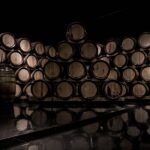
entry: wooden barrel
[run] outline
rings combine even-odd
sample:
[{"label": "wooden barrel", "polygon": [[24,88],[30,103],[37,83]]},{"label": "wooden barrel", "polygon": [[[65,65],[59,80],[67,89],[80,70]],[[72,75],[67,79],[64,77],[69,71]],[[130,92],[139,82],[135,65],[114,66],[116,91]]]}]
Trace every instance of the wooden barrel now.
[{"label": "wooden barrel", "polygon": [[80,79],[86,76],[86,69],[85,64],[84,64],[81,62],[77,61],[73,61],[72,63],[71,61],[68,67],[68,76],[73,79]]},{"label": "wooden barrel", "polygon": [[31,49],[31,44],[29,39],[25,38],[19,38],[17,41],[17,42],[19,49],[20,50],[25,53],[30,52],[32,48]]},{"label": "wooden barrel", "polygon": [[140,66],[144,64],[146,61],[147,56],[145,52],[143,51],[138,50],[138,51],[133,52],[130,59],[131,59],[132,64],[136,66]]},{"label": "wooden barrel", "polygon": [[122,79],[126,82],[130,82],[134,81],[137,77],[138,74],[137,70],[132,67],[127,67],[123,69],[122,74]]},{"label": "wooden barrel", "polygon": [[82,97],[82,98],[87,99],[92,99],[96,97],[97,95],[98,89],[96,83],[94,83],[94,82],[89,80],[85,80],[85,81],[80,83],[79,88],[79,92]]},{"label": "wooden barrel", "polygon": [[48,57],[52,58],[56,58],[57,54],[56,48],[53,46],[49,46],[51,45],[45,47],[45,52]]},{"label": "wooden barrel", "polygon": [[13,100],[11,99],[15,98],[16,86],[15,81],[16,83],[15,75],[14,71],[9,67],[4,65],[5,66],[0,66],[0,92],[1,90],[0,99],[3,100]]},{"label": "wooden barrel", "polygon": [[56,92],[58,97],[61,98],[66,99],[70,98],[73,94],[74,92],[74,88],[72,83],[68,81],[62,81],[60,82],[59,82],[56,88]]},{"label": "wooden barrel", "polygon": [[118,69],[116,68],[111,68],[108,75],[107,80],[118,80],[120,76],[120,73]]},{"label": "wooden barrel", "polygon": [[64,60],[68,60],[72,58],[74,54],[74,47],[69,43],[65,41],[61,41],[63,42],[58,43],[57,48],[59,57]]},{"label": "wooden barrel", "polygon": [[124,124],[123,120],[122,120],[121,116],[117,116],[115,117],[114,117],[108,120],[107,123],[107,127],[109,131],[114,132],[121,132],[123,130]]},{"label": "wooden barrel", "polygon": [[149,48],[150,46],[150,33],[143,33],[139,36],[138,41],[138,43],[141,48]]},{"label": "wooden barrel", "polygon": [[113,61],[114,65],[119,68],[122,68],[127,65],[128,59],[127,55],[126,55],[122,53],[118,53],[114,58]]},{"label": "wooden barrel", "polygon": [[140,129],[136,126],[128,126],[127,130],[126,131],[127,135],[132,139],[139,137],[141,133]]},{"label": "wooden barrel", "polygon": [[32,50],[39,56],[41,56],[45,54],[45,48],[43,44],[44,43],[39,42],[35,42],[31,44],[32,46]]},{"label": "wooden barrel", "polygon": [[13,51],[8,54],[8,56],[9,61],[13,67],[18,67],[22,65],[23,65],[24,62],[22,53],[17,50]]},{"label": "wooden barrel", "polygon": [[20,84],[16,82],[16,88],[15,97],[17,98],[21,96],[22,94],[22,88]]},{"label": "wooden barrel", "polygon": [[[97,122],[95,123],[83,126],[82,129],[84,132],[90,135],[92,135],[96,133],[98,131],[99,127],[99,123]],[[97,116],[96,112],[89,110],[85,111],[83,111],[81,115],[80,120],[93,119],[91,118],[97,117]]]},{"label": "wooden barrel", "polygon": [[116,99],[120,98],[120,97],[122,93],[122,87],[121,83],[116,80],[112,80],[105,82],[102,88],[106,97],[110,99]]},{"label": "wooden barrel", "polygon": [[135,96],[137,98],[142,98],[143,97],[148,93],[149,89],[147,85],[146,84],[146,83],[138,81],[139,82],[135,82],[132,86],[132,92],[133,96]]},{"label": "wooden barrel", "polygon": [[29,125],[29,120],[28,120],[25,118],[19,118],[21,119],[17,119],[16,123],[16,127],[17,131],[21,132],[27,130]]},{"label": "wooden barrel", "polygon": [[0,63],[2,63],[6,61],[6,53],[4,49],[2,48],[0,48]]},{"label": "wooden barrel", "polygon": [[90,41],[87,41],[81,45],[80,48],[80,54],[82,58],[89,60],[96,58],[98,55],[98,49],[96,44]]},{"label": "wooden barrel", "polygon": [[108,74],[109,74],[110,68],[109,64],[104,61],[97,61],[95,62],[91,65],[91,66],[90,70],[93,76],[98,79],[103,79],[107,78]]},{"label": "wooden barrel", "polygon": [[87,37],[87,33],[85,28],[81,23],[77,22],[72,22],[74,23],[69,24],[67,28],[66,37],[69,42],[75,43],[79,43],[83,42],[86,38]]},{"label": "wooden barrel", "polygon": [[32,54],[28,54],[24,59],[27,66],[32,69],[36,68],[38,64],[38,60],[36,55]]},{"label": "wooden barrel", "polygon": [[56,79],[60,77],[61,72],[61,68],[59,64],[59,63],[51,61],[47,62],[44,68],[44,73],[46,77],[50,80],[52,79]]},{"label": "wooden barrel", "polygon": [[37,80],[39,81],[34,81],[31,88],[32,93],[35,98],[39,98],[40,99],[46,97],[50,91],[49,90],[50,86],[48,86],[46,82],[42,80]]},{"label": "wooden barrel", "polygon": [[122,40],[121,45],[122,50],[126,51],[127,52],[131,52],[133,49],[134,51],[134,49],[136,45],[136,40],[132,37],[126,37]]},{"label": "wooden barrel", "polygon": [[105,53],[109,55],[114,55],[112,54],[116,53],[117,49],[118,45],[117,47],[117,42],[114,40],[110,40],[106,42],[105,47]]},{"label": "wooden barrel", "polygon": [[31,78],[34,80],[43,80],[44,78],[43,69],[41,68],[37,68],[39,69],[35,69],[31,74]]},{"label": "wooden barrel", "polygon": [[37,110],[33,112],[31,116],[31,121],[34,126],[39,127],[43,127],[47,124],[48,118],[47,113],[45,111],[39,110]]},{"label": "wooden barrel", "polygon": [[85,136],[81,134],[76,135],[78,134],[71,136],[69,140],[68,149],[71,150],[82,150],[80,149],[85,150],[90,150],[90,143],[89,139]]},{"label": "wooden barrel", "polygon": [[116,146],[112,137],[106,134],[102,134],[101,136],[101,134],[96,138],[95,143],[95,150],[112,150],[116,148]]},{"label": "wooden barrel", "polygon": [[59,110],[61,111],[57,111],[56,114],[56,122],[58,125],[62,125],[72,123],[73,119],[73,117],[71,113],[71,112],[64,110]]},{"label": "wooden barrel", "polygon": [[150,66],[144,66],[146,67],[142,67],[140,73],[141,78],[145,81],[148,82],[150,81]]},{"label": "wooden barrel", "polygon": [[44,68],[45,64],[50,60],[47,58],[43,57],[39,59],[38,62],[38,66],[41,66],[39,67]]},{"label": "wooden barrel", "polygon": [[127,139],[128,138],[124,138],[122,139],[121,140],[121,141],[119,145],[120,149],[121,150],[133,150],[133,146],[132,142]]},{"label": "wooden barrel", "polygon": [[28,82],[30,79],[30,73],[29,69],[25,68],[26,67],[22,67],[18,69],[15,74],[17,79],[22,82]]},{"label": "wooden barrel", "polygon": [[30,82],[26,84],[23,89],[23,93],[28,97],[33,97],[32,90],[31,92],[32,83]]},{"label": "wooden barrel", "polygon": [[16,45],[16,41],[15,36],[11,33],[6,32],[1,34],[0,35],[0,43],[5,47],[8,49],[11,49],[15,47]]},{"label": "wooden barrel", "polygon": [[134,117],[137,123],[142,123],[146,124],[149,118],[148,112],[141,107],[140,107],[134,110]]}]

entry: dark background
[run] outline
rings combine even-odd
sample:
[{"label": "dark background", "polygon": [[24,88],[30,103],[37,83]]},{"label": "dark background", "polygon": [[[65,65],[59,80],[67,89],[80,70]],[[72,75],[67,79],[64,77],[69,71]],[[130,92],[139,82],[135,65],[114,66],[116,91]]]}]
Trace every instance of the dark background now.
[{"label": "dark background", "polygon": [[83,1],[81,4],[81,1],[68,1],[70,2],[62,1],[52,1],[47,2],[41,1],[31,1],[19,1],[14,4],[14,2],[7,2],[1,5],[0,14],[1,23],[0,24],[0,31],[5,33],[5,31],[14,33],[18,37],[28,37],[32,41],[40,40],[46,44],[54,44],[64,39],[67,26],[70,22],[75,21],[79,21],[85,24],[88,34],[89,39],[101,42],[102,41],[110,37],[118,37],[126,35],[131,35],[136,36],[145,31],[149,31],[150,25],[149,17],[150,19],[149,5],[143,1],[139,2],[126,1],[124,2],[106,0],[96,1],[89,1],[91,2]]}]

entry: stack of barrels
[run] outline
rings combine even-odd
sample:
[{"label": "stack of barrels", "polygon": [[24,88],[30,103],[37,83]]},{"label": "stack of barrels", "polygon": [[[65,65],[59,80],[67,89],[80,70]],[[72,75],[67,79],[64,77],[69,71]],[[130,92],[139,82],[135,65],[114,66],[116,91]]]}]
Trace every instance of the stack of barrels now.
[{"label": "stack of barrels", "polygon": [[[16,38],[12,33],[4,33],[0,35],[0,75],[1,79],[0,90],[2,91],[0,97],[14,99],[21,102],[25,102],[37,100],[40,101],[55,101],[60,100],[67,101],[86,101],[106,99],[106,100],[110,99],[114,100],[131,98],[149,98],[150,80],[150,68],[149,64],[150,60],[150,33],[142,33],[137,39],[129,36],[121,39],[122,40],[113,38],[106,41],[103,44],[94,42],[88,39],[87,31],[83,25],[77,21],[68,26],[66,34],[66,39],[57,43],[56,45],[45,45],[40,42],[32,42],[27,38]],[[127,145],[131,147],[139,140],[141,136],[145,138],[150,136],[149,117],[149,112],[150,108],[145,107],[143,108],[139,108],[132,112],[118,116],[104,122],[100,121],[96,123],[82,127],[83,132],[93,137],[99,131],[104,131],[104,135],[96,135],[94,140],[95,144],[95,149],[99,149],[103,143],[110,143],[111,148],[107,148],[112,150],[115,146],[113,136],[117,139],[119,134],[119,147],[123,148]],[[94,109],[72,108],[43,108],[37,104],[31,108],[29,108],[23,103],[14,106],[14,112],[16,119],[16,127],[18,131],[24,131],[28,129],[40,128],[54,124],[62,125],[71,123],[75,121],[87,119],[98,116],[98,114],[106,111],[107,110],[102,108]],[[87,137],[81,136],[80,138],[87,144]],[[70,138],[74,142],[81,142],[75,137]],[[107,136],[106,131],[111,134],[112,137]]]}]

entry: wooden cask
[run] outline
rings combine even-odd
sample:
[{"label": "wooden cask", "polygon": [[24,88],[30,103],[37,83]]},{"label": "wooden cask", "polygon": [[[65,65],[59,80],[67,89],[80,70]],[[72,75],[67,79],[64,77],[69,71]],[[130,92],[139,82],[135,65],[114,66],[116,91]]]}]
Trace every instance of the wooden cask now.
[{"label": "wooden cask", "polygon": [[31,44],[32,48],[32,49],[35,53],[36,55],[41,56],[45,54],[45,45],[44,47],[43,43],[39,42],[35,42]]}]

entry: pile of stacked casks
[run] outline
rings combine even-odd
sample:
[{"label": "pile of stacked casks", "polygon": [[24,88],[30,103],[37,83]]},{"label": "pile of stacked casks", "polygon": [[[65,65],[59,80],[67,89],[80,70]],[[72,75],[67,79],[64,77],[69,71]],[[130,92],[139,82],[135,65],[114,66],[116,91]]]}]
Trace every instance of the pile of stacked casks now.
[{"label": "pile of stacked casks", "polygon": [[[40,100],[47,101],[55,101],[59,100],[78,101],[94,101],[104,99],[114,99],[139,98],[148,97],[149,95],[150,68],[148,64],[150,60],[150,55],[149,51],[150,43],[150,33],[144,33],[139,36],[138,40],[132,37],[125,37],[121,40],[115,39],[110,39],[103,44],[96,43],[88,39],[84,26],[77,22],[69,25],[66,34],[66,40],[60,42],[55,46],[46,46],[39,42],[31,43],[29,39],[25,38],[16,39],[11,33],[5,33],[1,35],[1,42],[3,46],[0,50],[0,60],[2,64],[8,64],[11,66],[10,73],[12,70],[15,72],[16,88],[15,98],[21,101]],[[91,125],[85,126],[81,130],[92,138],[95,144],[93,145],[95,149],[99,149],[105,142],[104,147],[110,149],[114,148],[116,144],[125,149],[125,146],[132,147],[136,146],[142,136],[146,137],[150,135],[149,128],[149,110],[148,106],[143,108],[139,108],[133,112],[124,114],[113,118],[105,122],[100,121]],[[46,109],[36,105],[32,109],[27,107],[26,105],[16,105],[14,108],[14,112],[16,119],[16,126],[18,131],[23,131],[29,129],[39,128],[54,124],[61,125],[71,123],[78,120],[82,120],[97,116],[100,113],[107,110],[102,108],[94,109],[73,108],[63,109],[54,108]],[[102,134],[96,134],[99,130]],[[77,140],[75,135],[75,139],[71,138],[71,140]],[[111,147],[106,147],[107,145]]]}]

